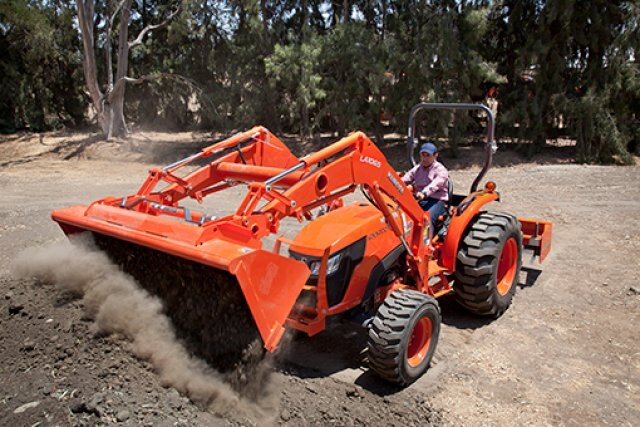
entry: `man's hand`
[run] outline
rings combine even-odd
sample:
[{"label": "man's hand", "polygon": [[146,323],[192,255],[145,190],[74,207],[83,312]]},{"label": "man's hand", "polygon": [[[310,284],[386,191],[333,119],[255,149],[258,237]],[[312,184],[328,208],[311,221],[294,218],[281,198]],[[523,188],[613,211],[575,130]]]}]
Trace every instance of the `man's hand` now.
[{"label": "man's hand", "polygon": [[419,202],[420,201],[424,200],[426,196],[421,192],[417,192],[416,194],[416,198]]}]

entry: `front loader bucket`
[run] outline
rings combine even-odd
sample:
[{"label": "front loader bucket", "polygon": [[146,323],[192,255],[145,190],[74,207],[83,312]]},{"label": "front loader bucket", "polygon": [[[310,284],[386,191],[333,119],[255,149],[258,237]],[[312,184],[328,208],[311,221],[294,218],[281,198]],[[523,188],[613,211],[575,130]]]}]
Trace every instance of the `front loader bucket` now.
[{"label": "front loader bucket", "polygon": [[265,348],[269,351],[274,351],[284,332],[284,323],[309,276],[310,272],[305,263],[262,250],[257,250],[232,261],[229,270],[236,278],[242,290],[260,332]]},{"label": "front loader bucket", "polygon": [[[193,244],[189,239],[188,230],[196,227],[159,217],[99,205],[94,207],[78,206],[57,210],[51,214],[67,235],[87,231],[92,233],[96,243],[109,257],[148,291],[162,299],[166,312],[191,350],[222,372],[236,370],[238,365],[249,362],[247,358],[261,357],[263,345],[269,352],[275,349],[284,331],[284,323],[309,275],[308,267],[304,263],[269,252],[224,239],[214,239],[202,244]],[[169,230],[160,234],[158,229]]]}]

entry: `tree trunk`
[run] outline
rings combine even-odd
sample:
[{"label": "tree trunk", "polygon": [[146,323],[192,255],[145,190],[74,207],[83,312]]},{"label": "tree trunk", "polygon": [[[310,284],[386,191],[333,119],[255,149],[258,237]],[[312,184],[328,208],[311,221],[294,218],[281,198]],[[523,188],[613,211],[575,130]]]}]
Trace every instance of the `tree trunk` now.
[{"label": "tree trunk", "polygon": [[124,95],[125,93],[124,88],[121,92],[115,96],[111,104],[112,120],[112,136],[119,137],[126,137],[128,134],[128,130],[125,119],[124,114]]},{"label": "tree trunk", "polygon": [[381,38],[380,36],[381,41],[385,41],[385,35],[387,16],[387,2],[386,0],[382,0],[382,15],[381,26],[382,24],[381,33]]},{"label": "tree trunk", "polygon": [[269,33],[267,17],[267,4],[266,0],[260,0],[260,11],[262,19],[263,35],[263,41],[262,39],[263,47],[263,52],[265,56],[269,54],[270,46]]},{"label": "tree trunk", "polygon": [[[126,78],[128,69],[129,43],[128,38],[129,21],[131,14],[131,10],[132,0],[127,0],[122,7],[120,18],[120,27],[118,45],[117,67],[116,74],[116,82]],[[129,134],[124,117],[124,101],[126,84],[116,85],[112,92],[108,96],[112,111],[112,135],[118,137],[125,137]]]},{"label": "tree trunk", "polygon": [[[94,0],[76,0],[79,25],[82,35],[84,57],[83,62],[85,81],[88,88],[100,127],[107,138],[127,136],[128,132],[124,115],[124,106],[125,90],[127,82],[139,83],[150,79],[148,75],[135,79],[127,77],[129,50],[143,43],[144,38],[147,33],[167,26],[172,19],[180,12],[180,6],[158,25],[146,25],[135,40],[130,43],[128,39],[129,22],[131,17],[131,7],[134,0],[126,0],[119,2],[115,12],[113,8],[113,3],[109,2],[107,9],[107,24],[105,28],[107,85],[106,93],[102,93],[98,84],[94,44]],[[111,33],[113,22],[118,14],[120,19],[115,80],[113,73],[111,49]],[[146,3],[143,11],[146,15]]]},{"label": "tree trunk", "polygon": [[[260,121],[264,123],[270,129],[278,131],[280,126],[277,119],[277,115],[273,101],[275,97],[272,91],[267,78],[263,59],[260,70],[263,89],[261,92],[261,97],[262,113],[259,117]],[[271,54],[271,44],[267,16],[267,0],[260,0],[260,11],[262,22],[263,31],[262,38],[262,49],[263,57],[266,58]]]},{"label": "tree trunk", "polygon": [[303,141],[307,141],[307,139],[310,135],[309,116],[309,111],[308,106],[306,102],[304,102],[301,109],[301,119],[302,123],[301,130],[301,138]]},{"label": "tree trunk", "polygon": [[83,60],[83,68],[85,80],[99,123],[105,135],[107,134],[109,124],[105,119],[103,112],[103,95],[99,88],[97,80],[97,73],[95,59],[93,34],[94,32],[94,5],[93,0],[76,0],[78,11],[79,28],[81,29],[84,55]]}]

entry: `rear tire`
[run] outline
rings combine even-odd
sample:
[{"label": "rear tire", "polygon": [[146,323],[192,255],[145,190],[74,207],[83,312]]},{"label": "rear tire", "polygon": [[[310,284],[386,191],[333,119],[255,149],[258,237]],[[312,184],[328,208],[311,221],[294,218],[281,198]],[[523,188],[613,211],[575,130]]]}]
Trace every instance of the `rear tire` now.
[{"label": "rear tire", "polygon": [[439,306],[435,298],[413,290],[399,290],[392,293],[379,308],[369,330],[368,349],[369,366],[378,375],[388,381],[401,385],[407,385],[417,380],[428,368],[436,348],[439,336],[441,319]]},{"label": "rear tire", "polygon": [[454,290],[459,303],[468,310],[476,314],[497,318],[509,307],[516,290],[522,261],[522,235],[519,221],[511,215],[502,213],[493,213],[483,212],[474,219],[461,241],[457,259]]}]

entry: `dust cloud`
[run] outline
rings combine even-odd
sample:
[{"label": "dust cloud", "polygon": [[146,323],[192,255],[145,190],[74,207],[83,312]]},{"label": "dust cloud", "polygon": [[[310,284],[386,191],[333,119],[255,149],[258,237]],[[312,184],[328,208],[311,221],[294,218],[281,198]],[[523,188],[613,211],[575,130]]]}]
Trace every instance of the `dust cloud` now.
[{"label": "dust cloud", "polygon": [[268,419],[273,420],[277,412],[278,401],[275,384],[265,384],[263,397],[257,402],[247,401],[224,382],[221,375],[203,361],[189,354],[177,337],[170,320],[162,311],[162,302],[138,286],[132,277],[122,272],[94,244],[90,236],[86,233],[73,238],[71,243],[65,240],[46,247],[28,249],[18,256],[11,267],[14,276],[22,278],[35,278],[44,283],[53,284],[62,290],[69,291],[81,298],[86,311],[94,320],[95,333],[118,333],[130,339],[135,355],[152,363],[164,387],[172,387],[182,394],[187,396],[196,404],[218,415],[238,419],[238,414],[263,423]]}]

